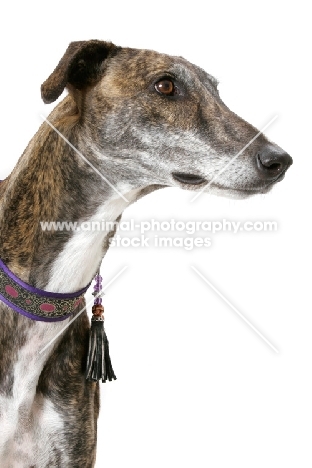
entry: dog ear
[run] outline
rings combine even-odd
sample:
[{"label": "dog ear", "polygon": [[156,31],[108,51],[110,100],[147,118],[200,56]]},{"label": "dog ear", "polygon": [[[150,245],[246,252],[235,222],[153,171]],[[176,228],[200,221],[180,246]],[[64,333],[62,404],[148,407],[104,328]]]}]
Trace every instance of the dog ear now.
[{"label": "dog ear", "polygon": [[107,57],[112,55],[117,52],[120,48],[111,43],[97,40],[92,40],[88,41],[79,41],[70,43],[64,55],[55,69],[49,77],[41,86],[41,95],[44,102],[48,104],[54,102],[62,93],[65,87],[69,84],[78,89],[82,89],[96,82],[100,75],[101,69],[100,65]]}]

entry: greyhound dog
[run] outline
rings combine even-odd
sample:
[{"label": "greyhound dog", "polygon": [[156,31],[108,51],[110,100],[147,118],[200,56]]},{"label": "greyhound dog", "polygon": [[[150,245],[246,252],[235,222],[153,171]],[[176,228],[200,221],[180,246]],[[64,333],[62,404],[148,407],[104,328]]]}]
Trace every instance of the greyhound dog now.
[{"label": "greyhound dog", "polygon": [[[216,79],[181,57],[173,57],[152,51],[118,47],[109,42],[92,40],[71,43],[52,74],[42,85],[42,97],[45,103],[54,102],[67,87],[68,95],[58,104],[30,142],[11,174],[0,185],[0,258],[18,278],[32,287],[55,293],[72,293],[88,285],[97,271],[114,232],[100,231],[43,231],[39,225],[42,220],[65,221],[117,221],[128,205],[154,190],[179,185],[182,189],[203,191],[242,198],[269,191],[275,183],[281,180],[292,161],[291,157],[278,146],[270,142],[252,126],[228,109],[219,96]],[[50,323],[32,320],[16,312],[0,301],[1,326],[0,337],[0,419],[1,423],[0,464],[2,468],[93,467],[95,463],[97,426],[99,407],[99,383],[85,380],[85,369],[90,325],[85,311],[54,341],[44,354],[39,352],[69,321]],[[230,164],[231,160],[245,147],[244,151]]]}]

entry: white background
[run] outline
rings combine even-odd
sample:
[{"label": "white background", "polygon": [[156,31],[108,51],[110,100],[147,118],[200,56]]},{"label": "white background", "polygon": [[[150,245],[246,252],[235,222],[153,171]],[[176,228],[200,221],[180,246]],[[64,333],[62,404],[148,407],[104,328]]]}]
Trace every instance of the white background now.
[{"label": "white background", "polygon": [[[1,156],[0,179],[6,177],[40,124],[40,113],[47,115],[53,106],[44,106],[40,99],[40,86],[57,64],[70,41],[86,39],[105,39],[123,46],[152,49],[186,58],[219,78],[221,97],[231,109],[258,128],[263,126],[275,115],[279,116],[265,134],[292,155],[295,163],[284,179],[271,193],[244,201],[236,201],[205,195],[190,204],[191,194],[174,188],[155,193],[138,202],[125,212],[124,219],[191,220],[276,220],[279,230],[274,233],[222,233],[212,236],[212,246],[187,252],[183,249],[111,249],[101,266],[105,284],[127,264],[127,270],[105,291],[106,324],[117,381],[102,385],[102,404],[99,422],[97,467],[180,468],[191,467],[206,468],[311,467],[312,360],[310,212],[311,145],[310,141],[311,73],[308,64],[311,59],[307,2],[298,1],[291,5],[282,1],[254,3],[245,1],[191,2],[164,1],[150,2],[89,2],[19,2],[1,7]],[[280,352],[275,352],[191,270],[193,264]]]}]

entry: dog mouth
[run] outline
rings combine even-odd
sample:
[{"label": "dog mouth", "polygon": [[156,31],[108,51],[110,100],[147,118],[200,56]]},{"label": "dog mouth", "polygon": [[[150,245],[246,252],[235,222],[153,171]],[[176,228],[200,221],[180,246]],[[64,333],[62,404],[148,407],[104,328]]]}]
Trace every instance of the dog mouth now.
[{"label": "dog mouth", "polygon": [[[248,187],[230,187],[224,186],[215,182],[211,183],[213,181],[210,182],[212,190],[214,188],[225,191],[237,192],[239,194],[248,196],[256,194],[262,194],[266,193],[271,190],[272,187],[283,179],[285,175],[285,171],[269,183],[260,186],[256,185],[252,185]],[[208,180],[196,174],[188,173],[173,172],[172,175],[173,179],[186,187],[187,186],[203,186],[208,183]]]},{"label": "dog mouth", "polygon": [[207,180],[198,175],[186,173],[179,173],[174,172],[172,175],[173,179],[183,184],[191,185],[195,185],[197,186],[202,184],[207,183]]}]

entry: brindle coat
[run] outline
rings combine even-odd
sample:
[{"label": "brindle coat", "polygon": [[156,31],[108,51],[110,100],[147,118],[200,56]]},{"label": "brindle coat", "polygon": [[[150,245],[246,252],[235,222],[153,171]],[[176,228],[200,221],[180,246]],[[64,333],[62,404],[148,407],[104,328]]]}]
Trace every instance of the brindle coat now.
[{"label": "brindle coat", "polygon": [[[103,41],[73,42],[52,74],[42,86],[42,98],[47,104],[57,99],[66,86],[70,93],[53,111],[48,119],[129,201],[125,203],[117,194],[47,123],[43,124],[29,144],[12,173],[0,186],[0,257],[16,275],[33,286],[56,292],[74,292],[90,282],[108,247],[108,232],[87,234],[67,231],[41,231],[40,221],[79,221],[97,219],[116,220],[128,204],[157,188],[178,185],[185,189],[201,189],[257,134],[257,130],[228,109],[219,96],[216,79],[180,57],[172,57],[151,51],[122,48]],[[45,468],[58,467],[83,468],[94,467],[96,447],[96,426],[99,409],[99,386],[84,379],[89,323],[86,313],[80,316],[43,355],[38,353],[65,324],[33,322],[0,303],[1,324],[0,337],[0,400],[1,438],[0,443],[1,467]],[[209,187],[210,192],[240,197],[267,192],[282,176],[291,163],[291,157],[261,135]],[[174,89],[169,95],[160,92],[156,84],[164,80]]]}]

